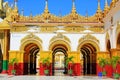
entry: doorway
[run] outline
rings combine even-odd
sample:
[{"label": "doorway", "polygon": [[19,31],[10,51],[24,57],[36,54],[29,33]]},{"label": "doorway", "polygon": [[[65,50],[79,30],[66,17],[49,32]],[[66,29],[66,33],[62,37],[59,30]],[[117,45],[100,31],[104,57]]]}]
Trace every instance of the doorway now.
[{"label": "doorway", "polygon": [[92,44],[88,43],[84,44],[81,48],[82,57],[83,63],[83,75],[95,75],[96,73],[96,49]]},{"label": "doorway", "polygon": [[37,67],[38,63],[37,65],[38,61],[37,63],[38,60],[37,55],[40,50],[38,46],[37,45],[33,43],[29,43],[29,44],[25,46],[24,51],[25,51],[24,56],[24,75],[35,75],[37,72]]},{"label": "doorway", "polygon": [[65,66],[65,62],[67,57],[67,53],[65,49],[61,48],[57,48],[53,51],[52,58],[52,63],[53,61],[52,68],[53,70],[52,71],[53,75],[58,76],[62,76],[66,74],[67,72],[67,68]]}]

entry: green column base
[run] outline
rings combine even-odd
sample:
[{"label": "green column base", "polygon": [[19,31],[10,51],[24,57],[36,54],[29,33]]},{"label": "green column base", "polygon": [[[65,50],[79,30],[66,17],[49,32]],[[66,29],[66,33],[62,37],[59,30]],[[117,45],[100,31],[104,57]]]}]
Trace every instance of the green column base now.
[{"label": "green column base", "polygon": [[8,69],[8,60],[3,60],[3,64],[2,67],[3,71],[7,71]]}]

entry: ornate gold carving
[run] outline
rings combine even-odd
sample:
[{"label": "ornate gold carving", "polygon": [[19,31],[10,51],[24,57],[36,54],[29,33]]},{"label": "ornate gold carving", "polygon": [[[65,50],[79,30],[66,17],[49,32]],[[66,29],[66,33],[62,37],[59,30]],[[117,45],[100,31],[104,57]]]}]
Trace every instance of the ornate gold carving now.
[{"label": "ornate gold carving", "polygon": [[23,51],[24,51],[25,46],[30,43],[35,43],[37,46],[38,44],[38,46],[41,52],[42,50],[42,40],[38,37],[35,35],[31,33],[25,37],[21,40],[21,45],[20,50]]},{"label": "ornate gold carving", "polygon": [[98,39],[95,39],[97,38],[91,35],[87,34],[87,35],[82,37],[82,39],[81,37],[79,41],[78,50],[77,48],[78,52],[79,52],[81,48],[84,44],[89,43],[93,45],[93,47],[94,45],[98,52],[99,50],[100,52],[99,43]]},{"label": "ornate gold carving", "polygon": [[104,18],[106,16],[110,9],[108,5],[108,0],[105,0],[105,4],[104,11]]},{"label": "ornate gold carving", "polygon": [[71,50],[70,43],[71,43],[69,39],[69,37],[68,39],[65,35],[64,37],[61,33],[58,33],[56,37],[55,35],[50,41],[50,43],[49,50],[53,50],[51,49],[56,45],[60,45],[58,44],[65,45],[68,49],[69,52]]},{"label": "ornate gold carving", "polygon": [[67,42],[67,43],[71,43],[69,38],[68,38],[61,33],[58,33],[56,37],[55,35],[50,41],[50,43],[51,43],[58,40],[63,40]]},{"label": "ornate gold carving", "polygon": [[86,35],[79,39],[79,43],[80,43],[86,40],[90,40],[96,42],[98,44],[99,44],[99,40],[95,37],[89,34]]}]

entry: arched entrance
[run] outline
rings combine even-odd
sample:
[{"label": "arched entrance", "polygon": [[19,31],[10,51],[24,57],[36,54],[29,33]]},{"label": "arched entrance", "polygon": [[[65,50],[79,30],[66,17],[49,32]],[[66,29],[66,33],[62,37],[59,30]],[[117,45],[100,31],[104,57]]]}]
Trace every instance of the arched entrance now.
[{"label": "arched entrance", "polygon": [[83,75],[95,75],[96,73],[96,51],[97,51],[95,47],[95,46],[90,43],[86,43],[82,45],[80,50],[82,54],[83,66]]},{"label": "arched entrance", "polygon": [[53,62],[52,67],[52,74],[55,75],[63,75],[67,73],[67,68],[65,66],[65,61],[68,55],[67,56],[67,52],[65,48],[61,47],[58,45],[60,47],[58,47],[53,50],[52,57],[52,64]]},{"label": "arched entrance", "polygon": [[0,47],[0,72],[1,74],[2,70],[3,58],[1,47],[1,44]]},{"label": "arched entrance", "polygon": [[40,50],[38,46],[36,46],[38,45],[34,43],[30,43],[26,45],[24,49],[25,53],[24,54],[24,75],[32,74],[36,74],[37,72],[37,66],[36,68],[37,64],[37,60],[38,62],[37,55],[37,54]]}]

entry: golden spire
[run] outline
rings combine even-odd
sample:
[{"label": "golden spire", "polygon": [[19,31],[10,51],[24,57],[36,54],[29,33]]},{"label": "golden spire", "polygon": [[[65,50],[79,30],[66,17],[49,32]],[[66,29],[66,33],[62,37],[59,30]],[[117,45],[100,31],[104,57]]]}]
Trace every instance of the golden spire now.
[{"label": "golden spire", "polygon": [[76,13],[75,1],[76,0],[72,0],[72,13]]},{"label": "golden spire", "polygon": [[49,13],[48,6],[48,0],[46,0],[45,4],[45,8],[44,13]]},{"label": "golden spire", "polygon": [[17,8],[17,4],[18,0],[14,0],[14,7]]},{"label": "golden spire", "polygon": [[33,17],[32,10],[30,13],[30,17]]},{"label": "golden spire", "polygon": [[98,0],[98,6],[97,13],[101,12],[100,4],[100,0]]},{"label": "golden spire", "polygon": [[0,10],[3,10],[3,0],[0,0]]},{"label": "golden spire", "polygon": [[24,10],[22,8],[21,15],[24,16]]},{"label": "golden spire", "polygon": [[105,0],[105,3],[104,12],[105,16],[108,12],[109,11],[108,0]]}]

